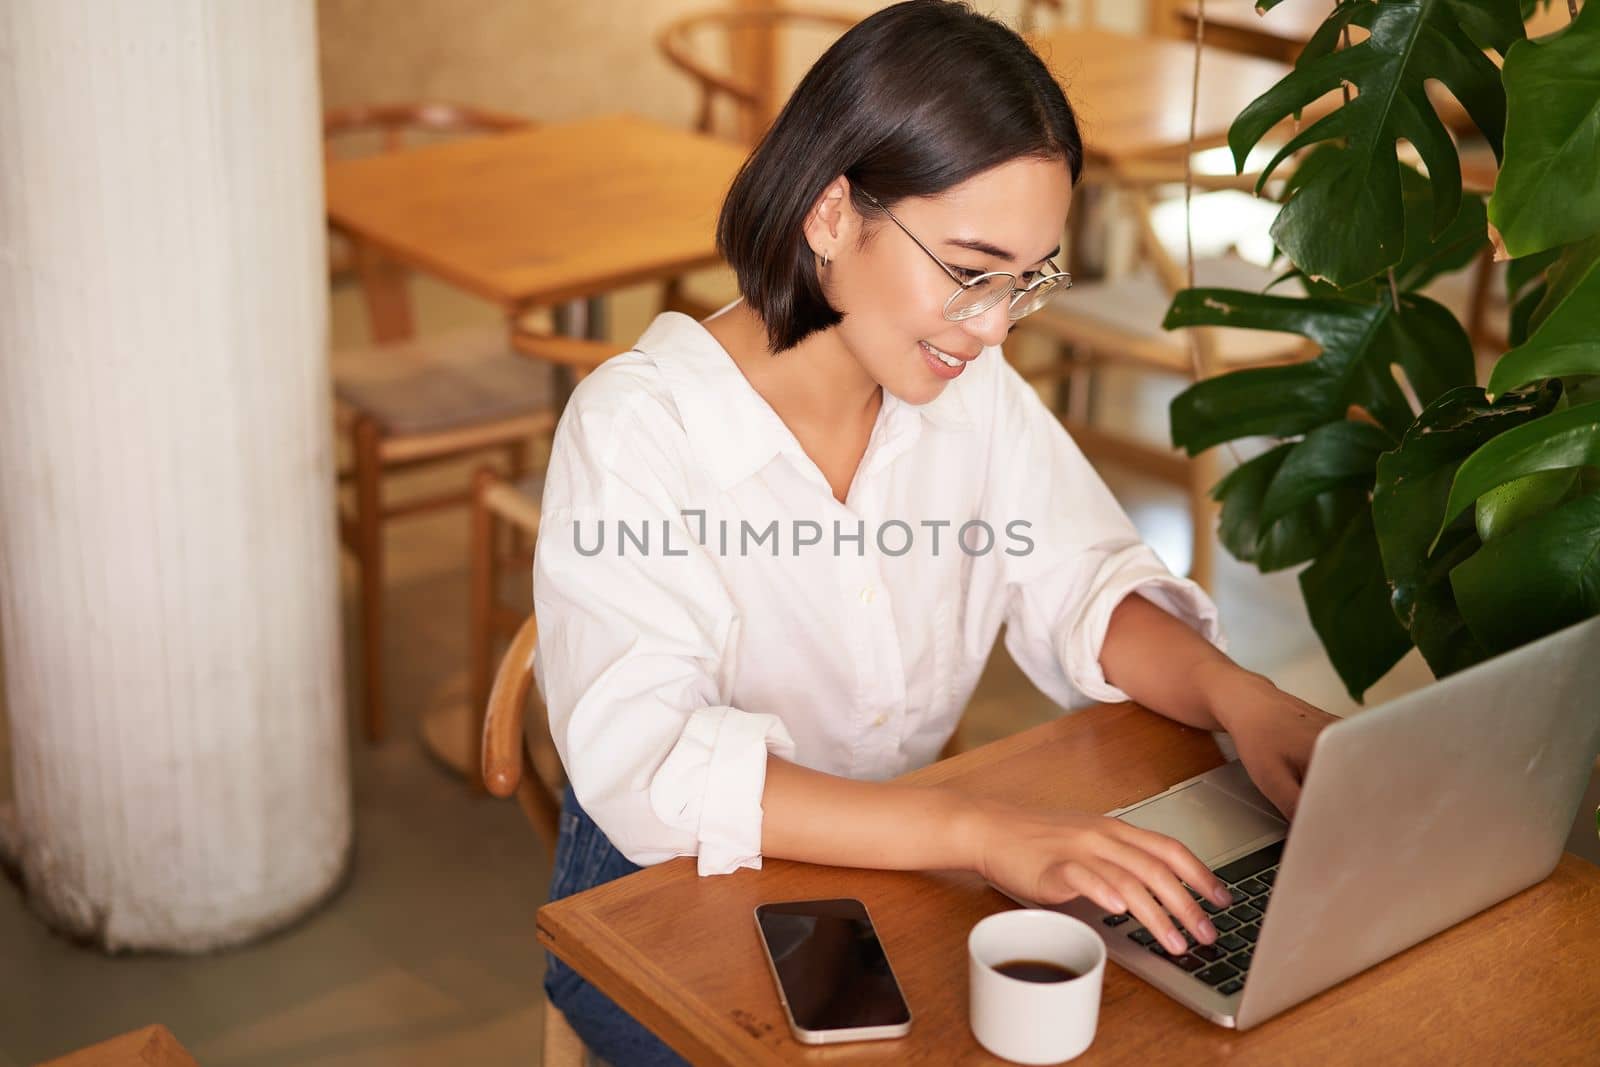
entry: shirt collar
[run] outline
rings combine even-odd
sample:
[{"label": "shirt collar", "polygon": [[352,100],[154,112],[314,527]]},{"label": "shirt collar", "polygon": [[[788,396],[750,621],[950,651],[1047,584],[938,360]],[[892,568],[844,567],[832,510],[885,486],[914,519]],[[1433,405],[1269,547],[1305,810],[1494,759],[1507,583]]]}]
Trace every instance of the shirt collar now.
[{"label": "shirt collar", "polygon": [[[723,491],[758,471],[779,454],[800,448],[792,433],[749,382],[717,340],[698,321],[680,312],[659,313],[634,347],[652,359],[659,368],[681,416],[693,452]],[[917,416],[941,429],[964,430],[972,425],[962,393],[953,384],[927,405],[910,405],[885,392],[883,418],[891,432]]]}]

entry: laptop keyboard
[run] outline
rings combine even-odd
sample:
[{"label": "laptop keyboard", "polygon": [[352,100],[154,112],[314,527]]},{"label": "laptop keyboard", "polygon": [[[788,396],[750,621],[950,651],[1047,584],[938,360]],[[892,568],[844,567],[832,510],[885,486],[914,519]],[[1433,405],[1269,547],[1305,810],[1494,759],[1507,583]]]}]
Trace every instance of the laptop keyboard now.
[{"label": "laptop keyboard", "polygon": [[1104,916],[1102,923],[1110,928],[1130,924],[1126,937],[1227,996],[1241,991],[1248,973],[1263,917],[1276,879],[1284,844],[1280,841],[1214,870],[1215,875],[1228,885],[1235,903],[1223,909],[1191,889],[1190,893],[1210,917],[1220,936],[1213,945],[1203,945],[1178,924],[1188,943],[1190,951],[1176,956],[1167,951],[1151,932],[1125,914]]}]

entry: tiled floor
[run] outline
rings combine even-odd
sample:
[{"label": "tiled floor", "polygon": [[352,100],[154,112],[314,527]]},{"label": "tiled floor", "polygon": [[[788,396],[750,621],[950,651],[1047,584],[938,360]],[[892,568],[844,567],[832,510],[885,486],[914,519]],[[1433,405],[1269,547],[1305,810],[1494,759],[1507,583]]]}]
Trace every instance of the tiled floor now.
[{"label": "tiled floor", "polygon": [[[471,795],[426,757],[414,738],[417,716],[459,672],[465,649],[465,516],[447,513],[396,524],[390,533],[389,638],[387,645],[393,738],[381,749],[353,745],[358,850],[347,885],[326,907],[265,942],[210,957],[103,957],[50,935],[27,911],[17,894],[0,885],[0,1067],[18,1067],[153,1021],[165,1022],[207,1067],[342,1067],[469,1062],[477,1067],[537,1061],[542,960],[534,938],[534,911],[546,890],[548,864],[514,806]],[[1342,715],[1352,708],[1311,634],[1292,575],[1261,576],[1220,554],[1216,595],[1238,659],[1307,699]],[[969,737],[979,742],[1023,729],[1055,713],[998,649],[966,719]],[[1143,532],[1176,569],[1187,564],[1187,521],[1181,495],[1159,486],[1113,475],[1111,481]],[[417,288],[422,330],[493,317],[486,309],[424,283]],[[1107,387],[1106,402],[1158,423],[1166,401],[1160,388],[1125,382]],[[613,337],[632,339],[651,314],[650,293],[634,292],[616,301]],[[364,333],[355,294],[341,289],[335,299],[335,340],[350,344]],[[1373,702],[1405,691],[1429,679],[1420,662],[1411,658],[1375,689]],[[0,803],[10,795],[9,757],[0,727]]]}]

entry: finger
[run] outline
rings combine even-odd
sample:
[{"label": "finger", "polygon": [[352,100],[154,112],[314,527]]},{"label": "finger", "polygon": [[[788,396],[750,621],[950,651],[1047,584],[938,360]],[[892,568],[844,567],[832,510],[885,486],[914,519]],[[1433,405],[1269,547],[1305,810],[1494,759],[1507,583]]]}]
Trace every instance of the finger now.
[{"label": "finger", "polygon": [[1128,903],[1130,913],[1148,930],[1155,935],[1168,952],[1178,956],[1187,952],[1188,942],[1174,924],[1170,917],[1135,874],[1108,860],[1095,865],[1096,870]]},{"label": "finger", "polygon": [[1160,860],[1182,880],[1202,893],[1219,906],[1227,906],[1233,902],[1225,884],[1181,842],[1171,837],[1127,824],[1122,824],[1126,829],[1120,834],[1123,840]]},{"label": "finger", "polygon": [[1176,918],[1202,942],[1209,944],[1215,941],[1217,932],[1209,919],[1172,870],[1156,855],[1127,842],[1111,841],[1108,846],[1114,851],[1107,858],[1140,879],[1172,915]]},{"label": "finger", "polygon": [[1086,897],[1103,909],[1114,914],[1122,914],[1128,911],[1127,902],[1102,876],[1081,863],[1069,861],[1056,868],[1057,875],[1071,892]]}]

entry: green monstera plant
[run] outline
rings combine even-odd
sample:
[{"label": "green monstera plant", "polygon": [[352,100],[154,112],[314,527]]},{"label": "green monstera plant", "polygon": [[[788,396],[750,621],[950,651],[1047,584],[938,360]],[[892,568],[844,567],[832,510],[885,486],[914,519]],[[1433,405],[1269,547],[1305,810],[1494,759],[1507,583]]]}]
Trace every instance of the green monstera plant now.
[{"label": "green monstera plant", "polygon": [[[1165,327],[1225,326],[1299,333],[1321,347],[1317,359],[1293,365],[1243,370],[1198,382],[1171,404],[1172,441],[1192,455],[1236,439],[1266,437],[1277,443],[1235,468],[1212,492],[1221,503],[1220,539],[1233,556],[1270,571],[1307,564],[1298,577],[1311,620],[1345,686],[1356,700],[1415,645],[1439,677],[1600,612],[1600,4],[1570,5],[1571,22],[1553,35],[1529,41],[1523,27],[1534,0],[1339,0],[1288,75],[1238,115],[1228,137],[1237,166],[1271,129],[1341,87],[1344,99],[1286,143],[1262,174],[1263,185],[1290,154],[1301,155],[1271,232],[1304,295],[1192,288],[1177,295]],[[1473,346],[1454,314],[1418,291],[1443,273],[1464,269],[1488,243],[1508,265],[1510,349],[1496,360],[1486,388],[1477,384]],[[1438,81],[1457,99],[1501,165],[1489,201],[1464,193],[1457,147],[1424,89]],[[1401,162],[1397,142],[1412,145],[1422,168]],[[1263,13],[1285,0],[1257,0]]]}]

